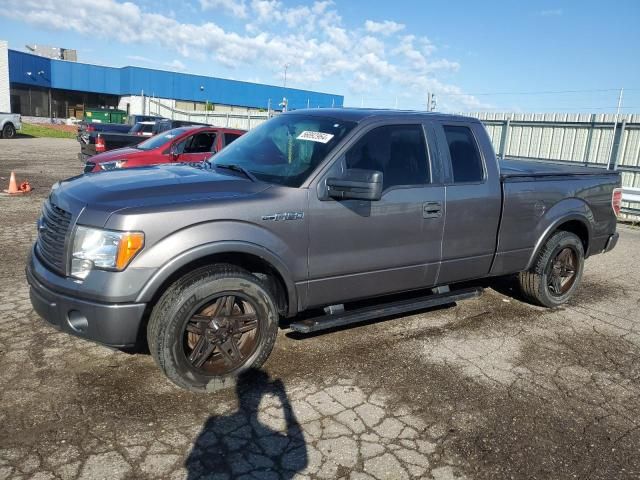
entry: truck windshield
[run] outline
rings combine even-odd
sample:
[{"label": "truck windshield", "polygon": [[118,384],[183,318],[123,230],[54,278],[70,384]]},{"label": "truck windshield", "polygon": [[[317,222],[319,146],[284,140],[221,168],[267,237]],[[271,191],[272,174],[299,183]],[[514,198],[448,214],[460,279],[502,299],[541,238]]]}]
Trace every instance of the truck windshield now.
[{"label": "truck windshield", "polygon": [[134,147],[141,150],[149,150],[154,149],[163,145],[169,141],[184,133],[189,128],[175,128],[177,129],[170,130],[161,134],[156,135],[142,142]]},{"label": "truck windshield", "polygon": [[301,114],[285,114],[271,119],[242,136],[209,160],[215,165],[235,165],[243,168],[262,181],[293,187],[299,187],[313,170],[319,165],[333,148],[355,126],[355,122],[347,122],[332,118]]}]

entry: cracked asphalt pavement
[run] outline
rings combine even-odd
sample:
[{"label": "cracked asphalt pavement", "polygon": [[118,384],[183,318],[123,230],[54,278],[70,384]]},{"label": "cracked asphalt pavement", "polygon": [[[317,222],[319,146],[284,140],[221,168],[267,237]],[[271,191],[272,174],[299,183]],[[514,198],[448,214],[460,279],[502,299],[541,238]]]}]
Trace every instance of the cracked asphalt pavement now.
[{"label": "cracked asphalt pavement", "polygon": [[11,169],[35,186],[32,195],[16,198],[0,197],[0,479],[169,479],[224,478],[465,479],[632,479],[640,476],[640,230],[620,225],[621,239],[614,252],[588,259],[582,287],[569,305],[553,311],[522,303],[512,279],[493,279],[481,297],[454,305],[316,336],[297,336],[282,328],[274,352],[262,370],[243,377],[234,389],[204,396],[181,391],[164,379],[148,355],[117,352],[55,331],[32,311],[23,269],[27,252],[35,237],[35,219],[53,181],[80,173],[75,140],[20,138],[0,141],[0,175],[4,186]]}]

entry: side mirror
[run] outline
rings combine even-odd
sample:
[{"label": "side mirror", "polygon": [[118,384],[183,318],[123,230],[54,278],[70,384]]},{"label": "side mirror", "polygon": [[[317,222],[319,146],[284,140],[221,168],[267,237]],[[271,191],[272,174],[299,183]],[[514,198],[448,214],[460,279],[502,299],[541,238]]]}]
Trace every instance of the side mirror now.
[{"label": "side mirror", "polygon": [[179,155],[178,151],[177,144],[172,144],[170,148],[170,155],[174,161],[175,160],[177,159]]},{"label": "side mirror", "polygon": [[336,199],[356,199],[377,201],[381,198],[383,182],[383,173],[379,171],[359,169],[349,169],[339,178],[329,178],[326,182],[329,197]]}]

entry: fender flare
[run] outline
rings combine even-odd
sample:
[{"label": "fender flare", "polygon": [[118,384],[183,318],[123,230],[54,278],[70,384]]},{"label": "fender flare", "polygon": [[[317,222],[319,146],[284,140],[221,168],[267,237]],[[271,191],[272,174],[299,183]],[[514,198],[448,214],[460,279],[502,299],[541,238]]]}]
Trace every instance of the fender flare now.
[{"label": "fender flare", "polygon": [[[590,246],[593,234],[592,229],[592,224],[589,220],[588,216],[582,213],[578,213],[574,211],[574,212],[568,215],[561,216],[553,220],[545,229],[538,239],[528,262],[525,270],[529,270],[532,266],[540,251],[543,246],[560,225],[573,221],[578,221],[587,229],[587,245]],[[588,249],[585,249],[585,258],[589,256]],[[592,214],[589,208],[585,203],[585,206],[589,214]]]},{"label": "fender flare", "polygon": [[298,301],[296,287],[289,269],[275,253],[259,245],[243,241],[218,241],[197,246],[183,252],[168,261],[150,278],[139,292],[136,302],[149,303],[154,296],[168,278],[181,268],[190,263],[211,255],[219,254],[242,253],[253,255],[262,259],[274,268],[284,281],[288,299],[288,314],[291,316],[296,314],[298,310]]}]

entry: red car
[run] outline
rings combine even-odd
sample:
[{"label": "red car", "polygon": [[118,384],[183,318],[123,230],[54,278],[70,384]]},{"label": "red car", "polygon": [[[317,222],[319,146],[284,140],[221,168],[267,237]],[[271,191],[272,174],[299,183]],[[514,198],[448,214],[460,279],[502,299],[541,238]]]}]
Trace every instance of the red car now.
[{"label": "red car", "polygon": [[112,150],[93,156],[85,163],[84,173],[107,171],[116,169],[138,167],[165,163],[188,162],[202,162],[244,134],[244,130],[212,127],[188,126],[173,129],[154,136],[135,146]]}]

